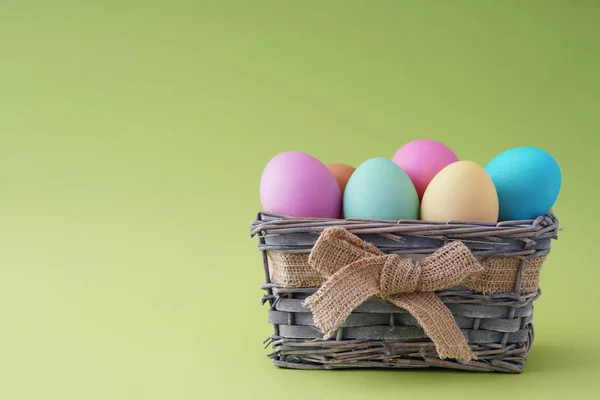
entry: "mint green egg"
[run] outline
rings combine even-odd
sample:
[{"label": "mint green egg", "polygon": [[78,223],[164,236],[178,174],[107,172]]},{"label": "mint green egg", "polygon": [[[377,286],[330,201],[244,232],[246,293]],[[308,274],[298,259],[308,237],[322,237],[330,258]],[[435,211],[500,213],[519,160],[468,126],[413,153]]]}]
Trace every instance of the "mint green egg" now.
[{"label": "mint green egg", "polygon": [[410,178],[400,167],[390,160],[385,158],[372,158],[360,165],[351,176],[345,189],[343,200],[343,213],[346,218],[379,219],[388,220],[418,220],[419,208],[419,202],[416,190]]}]

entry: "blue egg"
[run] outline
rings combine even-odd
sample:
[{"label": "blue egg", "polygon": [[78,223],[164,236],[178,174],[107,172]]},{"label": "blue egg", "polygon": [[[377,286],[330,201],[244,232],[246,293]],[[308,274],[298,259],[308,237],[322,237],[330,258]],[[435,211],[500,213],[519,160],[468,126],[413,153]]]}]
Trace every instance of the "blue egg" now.
[{"label": "blue egg", "polygon": [[485,169],[492,179],[497,190],[499,201],[499,221],[533,219],[547,213],[555,203],[559,194],[562,182],[562,176],[560,167],[554,157],[544,150],[533,147],[520,147],[505,151],[489,162]]},{"label": "blue egg", "polygon": [[346,218],[358,218],[392,220],[418,220],[419,202],[417,192],[410,178],[400,167],[390,160],[385,158],[373,158],[366,161],[357,168],[351,176],[345,188],[343,200],[343,213]]}]

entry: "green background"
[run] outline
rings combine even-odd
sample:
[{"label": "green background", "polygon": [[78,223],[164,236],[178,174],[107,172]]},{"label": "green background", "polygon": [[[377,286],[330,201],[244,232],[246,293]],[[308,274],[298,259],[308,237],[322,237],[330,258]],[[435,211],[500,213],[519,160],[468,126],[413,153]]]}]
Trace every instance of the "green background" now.
[{"label": "green background", "polygon": [[[158,399],[283,398],[287,399],[460,398],[595,398],[599,393],[598,284],[596,207],[598,203],[600,72],[600,2],[591,1],[111,1],[1,1],[0,5],[0,393],[1,399]],[[259,305],[262,268],[256,240],[249,237],[249,224],[259,210],[258,183],[262,169],[271,156],[288,149],[307,151],[324,161],[357,164],[374,156],[390,157],[404,142],[426,136],[448,143],[460,157],[484,164],[503,149],[532,144],[550,151],[562,165],[564,186],[555,209],[563,229],[544,268],[535,316],[536,338],[524,375],[512,375],[433,371],[282,371],[272,366],[260,342],[272,333],[265,308]]]}]

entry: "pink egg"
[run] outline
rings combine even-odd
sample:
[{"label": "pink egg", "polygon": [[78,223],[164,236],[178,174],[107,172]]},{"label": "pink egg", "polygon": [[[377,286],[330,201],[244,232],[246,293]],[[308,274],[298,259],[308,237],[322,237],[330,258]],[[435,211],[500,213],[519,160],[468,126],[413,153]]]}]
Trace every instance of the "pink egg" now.
[{"label": "pink egg", "polygon": [[417,191],[420,201],[428,185],[431,181],[442,169],[448,165],[458,161],[458,158],[452,150],[445,145],[437,141],[429,139],[418,139],[410,142],[401,147],[393,156],[392,161],[402,168],[411,179]]},{"label": "pink egg", "polygon": [[260,195],[262,206],[264,211],[296,217],[338,218],[340,214],[342,201],[341,190],[334,176],[326,166],[317,159],[305,153],[296,151],[288,151],[279,154],[272,158],[265,167],[261,177],[260,186]]}]

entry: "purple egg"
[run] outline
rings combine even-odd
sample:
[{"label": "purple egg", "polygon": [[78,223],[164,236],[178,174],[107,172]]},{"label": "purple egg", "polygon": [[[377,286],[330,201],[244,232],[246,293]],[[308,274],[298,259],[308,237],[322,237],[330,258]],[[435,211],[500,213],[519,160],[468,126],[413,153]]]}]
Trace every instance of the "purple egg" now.
[{"label": "purple egg", "polygon": [[333,218],[338,218],[341,211],[342,198],[340,188],[334,176],[326,166],[317,159],[305,153],[296,151],[287,151],[277,155],[270,160],[263,171],[260,183],[260,195],[263,211],[286,215],[294,217]]}]

